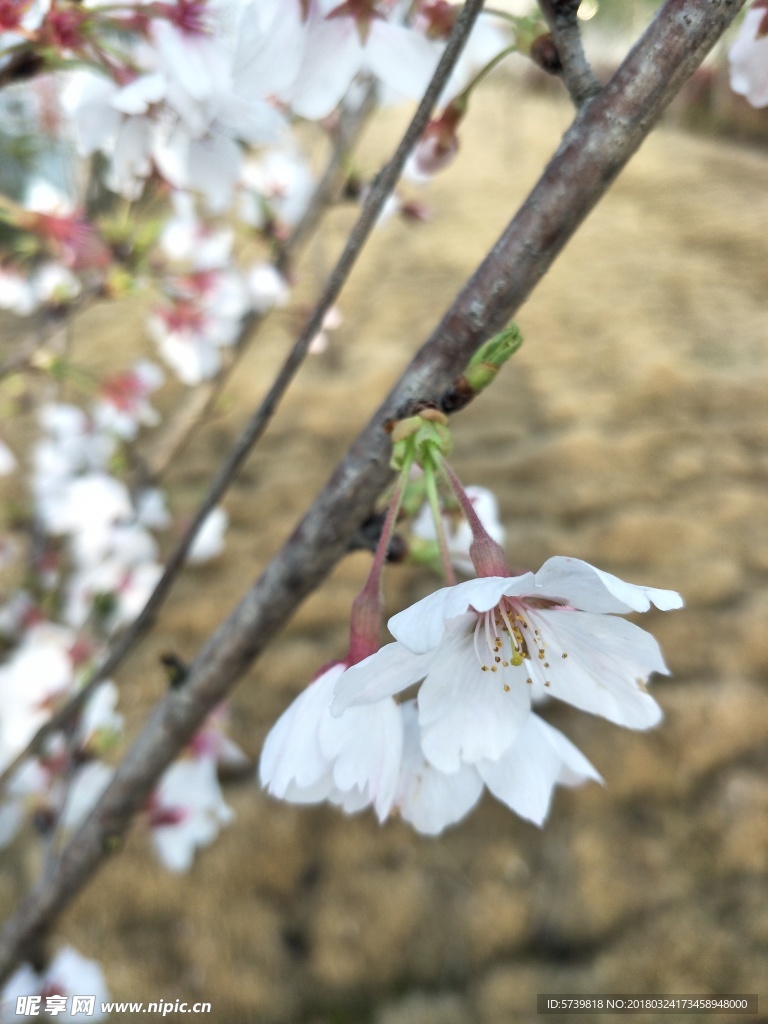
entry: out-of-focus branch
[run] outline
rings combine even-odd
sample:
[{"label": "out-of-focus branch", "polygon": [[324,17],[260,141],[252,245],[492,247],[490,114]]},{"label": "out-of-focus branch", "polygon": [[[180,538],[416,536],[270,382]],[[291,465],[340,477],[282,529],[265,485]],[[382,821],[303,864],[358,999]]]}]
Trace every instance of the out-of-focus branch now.
[{"label": "out-of-focus branch", "polygon": [[571,98],[577,109],[600,91],[601,87],[585,56],[577,14],[582,0],[539,0],[539,5],[543,15],[549,26],[559,61],[561,75]]},{"label": "out-of-focus branch", "polygon": [[92,814],[65,848],[51,876],[30,891],[0,937],[0,975],[6,974],[51,924],[118,842],[162,771],[292,614],[301,600],[319,584],[343,554],[349,538],[369,513],[391,474],[388,465],[390,442],[383,428],[385,420],[410,408],[417,399],[436,400],[462,371],[478,345],[513,315],[649,132],[659,115],[742,7],[744,0],[666,0],[655,20],[602,92],[582,108],[535,188],[347,454],[288,541],[232,613],[201,649],[182,688],[171,693],[157,706]]},{"label": "out-of-focus branch", "polygon": [[296,253],[315,232],[324,212],[337,196],[347,176],[347,162],[375,106],[377,87],[373,82],[368,87],[361,101],[354,107],[344,107],[336,131],[336,138],[331,158],[302,218],[279,251],[277,262],[278,269],[285,271]]},{"label": "out-of-focus branch", "polygon": [[376,176],[356,224],[314,310],[264,398],[233,447],[181,540],[170,557],[160,578],[141,613],[116,642],[110,653],[73,698],[41,727],[24,750],[0,774],[0,787],[27,758],[39,752],[48,736],[66,727],[80,711],[98,684],[113,673],[154,619],[184,563],[197,533],[205,519],[224,494],[262,433],[306,356],[310,343],[321,328],[325,315],[336,300],[398,179],[408,156],[426,127],[437,99],[456,62],[483,4],[483,0],[467,0],[423,98],[391,160]]}]

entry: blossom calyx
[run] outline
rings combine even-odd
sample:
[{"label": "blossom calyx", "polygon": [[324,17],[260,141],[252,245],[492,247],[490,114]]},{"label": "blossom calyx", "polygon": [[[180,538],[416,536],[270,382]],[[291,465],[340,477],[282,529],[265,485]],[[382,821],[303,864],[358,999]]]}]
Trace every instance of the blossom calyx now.
[{"label": "blossom calyx", "polygon": [[431,466],[444,455],[450,453],[452,442],[447,416],[437,409],[429,407],[412,416],[394,423],[391,431],[393,450],[390,466],[398,472],[415,462],[423,467],[426,463]]}]

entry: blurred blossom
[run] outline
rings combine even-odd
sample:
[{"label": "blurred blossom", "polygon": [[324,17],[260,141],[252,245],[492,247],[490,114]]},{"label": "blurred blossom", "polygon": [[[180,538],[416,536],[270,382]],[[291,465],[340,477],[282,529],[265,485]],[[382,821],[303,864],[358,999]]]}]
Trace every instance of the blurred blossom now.
[{"label": "blurred blossom", "polygon": [[747,12],[741,24],[738,35],[729,52],[730,72],[730,83],[733,90],[737,93],[744,96],[753,107],[759,108],[768,106],[768,6],[763,2],[756,2]]},{"label": "blurred blossom", "polygon": [[18,1020],[16,1013],[16,1001],[19,996],[41,996],[45,1007],[44,997],[53,993],[66,997],[69,1006],[66,1010],[55,1015],[57,1021],[65,1022],[81,1020],[81,1014],[72,1016],[70,996],[87,994],[95,997],[94,1009],[87,1019],[94,1021],[106,1020],[107,1016],[101,1009],[101,1004],[109,999],[109,994],[101,968],[96,961],[85,958],[70,946],[64,946],[46,967],[37,971],[28,964],[22,965],[7,981],[0,995],[0,1020],[4,1023]]},{"label": "blurred blossom", "polygon": [[17,461],[12,451],[4,441],[0,440],[0,476],[8,475],[14,471],[17,466]]},{"label": "blurred blossom", "polygon": [[0,702],[3,712],[0,722],[0,770],[10,763],[17,754],[21,752],[40,726],[48,719],[55,704],[70,692],[73,684],[73,663],[69,652],[74,645],[75,634],[66,627],[44,622],[33,626],[26,631],[19,645],[0,668]]},{"label": "blurred blossom", "polygon": [[187,557],[187,562],[194,565],[201,564],[219,556],[224,551],[224,537],[229,521],[227,513],[221,506],[217,506],[209,514],[203,522],[197,533]]},{"label": "blurred blossom", "polygon": [[314,180],[309,167],[303,157],[289,148],[268,150],[259,156],[246,159],[241,172],[240,216],[244,222],[258,228],[265,228],[269,220],[274,220],[285,226],[293,227],[305,213],[314,189]]},{"label": "blurred blossom", "polygon": [[234,818],[234,813],[225,803],[217,777],[215,757],[207,755],[183,758],[173,763],[162,775],[148,805],[148,812],[153,844],[162,863],[171,871],[184,872],[190,869],[197,849],[208,845],[218,836],[220,829]]},{"label": "blurred blossom", "polygon": [[257,313],[263,314],[275,307],[285,307],[290,297],[290,289],[285,279],[271,263],[259,263],[251,266],[247,273],[246,280],[253,310]]},{"label": "blurred blossom", "polygon": [[164,383],[164,374],[157,365],[147,360],[141,360],[131,370],[111,377],[102,384],[100,396],[93,407],[92,414],[95,428],[114,434],[124,440],[134,440],[141,426],[153,426],[159,424],[160,416],[148,401],[149,396]]}]

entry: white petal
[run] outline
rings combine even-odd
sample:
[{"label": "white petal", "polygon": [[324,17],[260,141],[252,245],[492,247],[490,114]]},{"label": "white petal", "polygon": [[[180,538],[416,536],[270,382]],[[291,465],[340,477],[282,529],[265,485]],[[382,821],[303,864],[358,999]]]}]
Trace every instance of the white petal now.
[{"label": "white petal", "polygon": [[415,655],[398,643],[391,643],[361,662],[348,668],[337,682],[331,712],[335,716],[341,715],[346,709],[355,705],[370,704],[392,696],[424,678],[432,661],[432,655]]},{"label": "white petal", "polygon": [[547,815],[554,786],[559,782],[575,785],[587,779],[602,780],[591,764],[566,737],[535,715],[531,714],[512,745],[499,760],[485,760],[478,762],[477,769],[484,782],[495,796],[523,818],[541,826]]},{"label": "white petal", "polygon": [[470,607],[479,612],[485,612],[496,606],[503,595],[514,596],[527,594],[533,588],[534,578],[531,572],[517,577],[488,577],[464,581],[452,587],[442,588],[391,618],[388,623],[388,628],[398,641],[416,654],[424,653],[433,649],[440,643],[445,631],[445,623],[466,613]]},{"label": "white petal", "polygon": [[417,712],[414,700],[401,706],[405,730],[402,765],[397,789],[396,804],[403,819],[411,823],[418,832],[430,835],[437,835],[450,825],[464,817],[477,802],[482,792],[482,782],[474,766],[463,766],[455,773],[443,773],[430,764],[424,756],[421,746]]},{"label": "white petal", "polygon": [[419,719],[422,731],[422,746],[427,759],[437,768],[445,772],[456,772],[463,762],[473,763],[482,758],[498,758],[512,742],[530,712],[531,700],[524,667],[509,667],[496,673],[482,671],[475,652],[472,635],[455,630],[442,645],[419,692]]},{"label": "white petal", "polygon": [[291,86],[302,65],[306,30],[301,19],[301,9],[298,0],[261,0],[245,9],[240,25],[233,67],[235,91],[258,101],[268,95],[282,93]]},{"label": "white petal", "polygon": [[373,19],[368,40],[364,52],[364,66],[368,68],[389,87],[404,97],[419,100],[425,92],[442,53],[443,46],[431,41],[413,29],[387,22],[381,19]]},{"label": "white petal", "polygon": [[682,598],[676,592],[630,584],[579,559],[557,556],[548,560],[535,575],[535,589],[530,592],[530,596],[558,601],[584,611],[603,613],[625,613],[630,611],[645,612],[654,604],[659,610],[670,610],[682,607]]},{"label": "white petal", "polygon": [[194,188],[202,192],[211,211],[220,212],[224,210],[230,205],[239,174],[242,160],[242,151],[236,142],[222,134],[217,134],[198,140],[193,140],[190,145],[189,158],[189,179]]},{"label": "white petal", "polygon": [[364,56],[355,22],[350,18],[336,18],[329,21],[322,21],[313,26],[308,36],[304,58],[296,80],[286,96],[294,111],[300,116],[313,120],[325,117],[333,111],[346,92],[353,78],[359,71]]},{"label": "white petal", "polygon": [[373,801],[379,820],[383,821],[390,811],[395,794],[402,753],[402,719],[399,707],[390,698],[368,706],[351,708],[339,717],[324,716],[320,723],[319,736],[321,750],[326,758],[333,761],[333,778],[336,788],[343,793],[357,790],[362,797],[367,797],[366,803]]},{"label": "white petal", "polygon": [[758,108],[768,106],[768,36],[756,36],[766,12],[764,8],[751,8],[747,12],[741,25],[739,33],[729,52],[731,88],[737,93],[745,96],[751,105]]},{"label": "white petal", "polygon": [[150,105],[158,102],[164,98],[166,90],[166,83],[164,77],[157,73],[141,76],[120,90],[111,101],[111,106],[115,109],[124,113],[136,115],[145,113]]},{"label": "white petal", "polygon": [[344,663],[339,663],[332,666],[310,684],[294,701],[271,729],[265,741],[259,765],[260,784],[276,797],[296,801],[296,790],[310,790],[322,782],[326,788],[318,799],[326,798],[331,764],[322,751],[319,740],[320,721],[328,711],[336,682],[344,670]]},{"label": "white petal", "polygon": [[647,729],[657,724],[662,717],[661,709],[644,688],[645,681],[652,672],[668,673],[657,643],[650,634],[624,619],[576,611],[547,609],[529,613],[530,622],[541,629],[543,659],[535,655],[525,663],[531,675],[540,682],[548,681],[547,692],[552,696],[628,728]]}]

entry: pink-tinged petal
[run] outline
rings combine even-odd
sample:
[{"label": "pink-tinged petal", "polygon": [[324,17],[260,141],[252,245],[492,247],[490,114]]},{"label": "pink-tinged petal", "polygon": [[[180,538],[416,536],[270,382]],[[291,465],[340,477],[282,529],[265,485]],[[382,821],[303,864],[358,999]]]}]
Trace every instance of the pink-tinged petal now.
[{"label": "pink-tinged petal", "polygon": [[390,23],[381,19],[373,19],[370,32],[364,52],[363,65],[371,71],[386,85],[395,92],[410,99],[419,100],[425,92],[442,53],[443,46],[430,40],[411,28]]},{"label": "pink-tinged petal", "polygon": [[400,815],[422,834],[436,835],[465,816],[479,800],[483,784],[474,766],[463,766],[453,773],[443,773],[427,762],[421,747],[417,708],[413,700],[402,705],[404,729],[404,742],[402,762],[395,803]]},{"label": "pink-tinged petal", "polygon": [[432,765],[444,772],[457,772],[463,763],[473,763],[483,758],[497,759],[513,741],[530,712],[531,700],[524,666],[507,668],[495,673],[483,671],[474,648],[472,634],[457,630],[450,634],[437,653],[418,696],[423,752]]},{"label": "pink-tinged petal", "polygon": [[649,610],[652,604],[661,610],[673,610],[683,606],[683,600],[676,592],[630,584],[579,559],[557,556],[549,559],[535,575],[535,589],[529,592],[530,597],[552,600],[585,611],[599,613],[624,613],[632,611],[643,612]]},{"label": "pink-tinged petal", "polygon": [[530,614],[531,626],[540,628],[541,648],[530,651],[531,657],[524,663],[532,677],[544,685],[551,696],[628,728],[643,730],[656,725],[663,716],[658,704],[645,690],[645,681],[652,672],[668,673],[657,643],[650,634],[624,619],[570,610],[539,610]]},{"label": "pink-tinged petal", "polygon": [[534,577],[530,572],[517,577],[487,577],[465,581],[452,587],[442,588],[391,618],[387,627],[396,639],[414,653],[419,654],[432,650],[439,645],[446,631],[446,622],[464,615],[471,608],[479,612],[485,612],[495,607],[503,596],[515,596],[529,593],[533,589]]},{"label": "pink-tinged petal", "polygon": [[304,59],[294,85],[283,95],[297,115],[308,119],[316,120],[328,116],[342,99],[362,64],[363,52],[355,24],[352,19],[340,18],[316,23],[311,29],[307,39]]},{"label": "pink-tinged petal", "polygon": [[383,647],[377,652],[361,662],[348,668],[336,683],[335,693],[330,713],[336,718],[352,706],[371,704],[392,696],[424,678],[432,661],[432,655],[415,655],[397,642]]},{"label": "pink-tinged petal", "polygon": [[543,824],[548,812],[554,787],[559,781],[573,786],[589,779],[602,781],[598,773],[577,748],[560,733],[535,715],[531,714],[512,745],[499,759],[478,761],[477,770],[493,795],[520,816],[538,825]]}]

